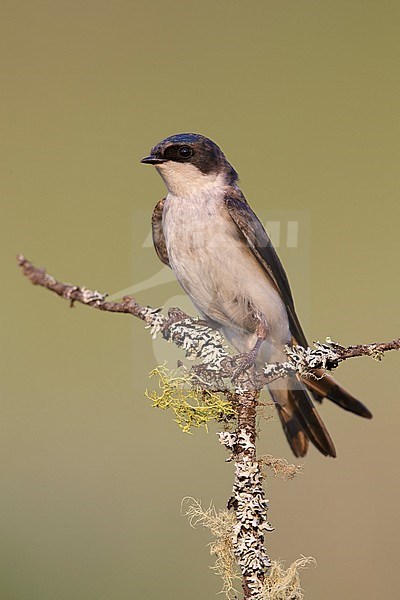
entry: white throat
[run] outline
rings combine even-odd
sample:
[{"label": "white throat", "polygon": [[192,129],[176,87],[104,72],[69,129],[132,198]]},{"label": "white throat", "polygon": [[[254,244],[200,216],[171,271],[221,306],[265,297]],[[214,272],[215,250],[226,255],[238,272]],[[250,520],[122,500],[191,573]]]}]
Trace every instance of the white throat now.
[{"label": "white throat", "polygon": [[163,179],[170,194],[177,197],[186,198],[196,197],[205,193],[215,193],[217,194],[225,188],[227,184],[225,173],[216,173],[204,174],[195,166],[191,164],[169,161],[155,166]]}]

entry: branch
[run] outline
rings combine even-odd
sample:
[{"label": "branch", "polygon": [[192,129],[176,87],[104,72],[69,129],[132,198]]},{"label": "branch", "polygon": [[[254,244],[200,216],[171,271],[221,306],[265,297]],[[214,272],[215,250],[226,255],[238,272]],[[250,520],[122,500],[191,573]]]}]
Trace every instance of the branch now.
[{"label": "branch", "polygon": [[[272,529],[267,520],[268,505],[262,484],[263,477],[260,464],[256,456],[256,408],[260,390],[267,384],[277,379],[295,375],[312,377],[319,370],[333,370],[343,361],[353,357],[365,355],[380,359],[386,351],[400,349],[400,338],[387,343],[375,343],[345,347],[329,340],[325,343],[314,343],[315,349],[294,346],[286,348],[287,362],[266,364],[262,373],[256,373],[254,366],[234,378],[238,366],[243,357],[229,354],[225,341],[219,332],[201,321],[191,318],[178,308],[169,309],[167,317],[158,309],[140,306],[133,297],[127,296],[120,302],[108,302],[107,295],[87,288],[59,282],[44,270],[36,267],[22,256],[18,256],[17,260],[24,274],[32,283],[43,287],[70,301],[71,307],[76,302],[104,311],[130,314],[144,321],[154,337],[159,333],[166,339],[184,349],[187,359],[200,359],[201,363],[194,365],[190,371],[192,384],[205,390],[215,387],[225,395],[235,409],[237,417],[237,427],[235,432],[222,432],[218,434],[220,442],[230,451],[235,464],[233,492],[227,507],[235,510],[236,523],[233,529],[233,540],[234,552],[242,574],[245,599],[257,600],[262,597],[265,588],[267,571],[271,564],[264,545],[264,532]],[[234,379],[234,391],[228,384]]]},{"label": "branch", "polygon": [[228,504],[228,508],[234,508],[237,522],[233,529],[233,544],[234,552],[242,574],[242,584],[245,598],[261,598],[264,579],[271,562],[264,545],[264,531],[273,531],[273,527],[269,524],[267,512],[269,507],[263,487],[263,476],[260,463],[257,459],[256,452],[256,411],[258,395],[258,391],[249,391],[236,394],[234,400],[237,407],[237,428],[235,432],[221,432],[217,434],[221,444],[231,451],[235,466],[233,492]]},{"label": "branch", "polygon": [[[203,364],[192,367],[193,380],[205,387],[215,386],[226,390],[224,379],[232,378],[242,357],[229,354],[225,341],[218,331],[193,318],[176,308],[169,309],[167,317],[162,314],[160,308],[153,308],[139,305],[133,297],[125,296],[121,302],[106,301],[107,295],[87,288],[60,282],[41,268],[37,268],[23,256],[18,256],[17,260],[25,276],[34,284],[45,288],[70,301],[71,307],[76,302],[107,312],[130,314],[144,321],[154,337],[161,332],[164,338],[183,348],[188,359],[201,359]],[[333,370],[343,361],[353,357],[370,356],[380,360],[385,352],[400,349],[400,338],[384,343],[372,343],[345,347],[329,340],[325,343],[315,342],[315,350],[298,346],[287,347],[288,362],[272,363],[265,366],[262,375],[247,374],[245,378],[240,383],[253,389],[260,389],[275,380],[297,374],[304,376],[312,376],[313,372],[320,369]]]},{"label": "branch", "polygon": [[18,255],[17,261],[22,270],[24,275],[30,280],[32,284],[41,286],[70,301],[70,307],[76,302],[104,311],[124,313],[133,315],[145,321],[148,319],[147,313],[150,309],[154,314],[159,311],[146,307],[142,307],[137,303],[133,297],[125,296],[122,302],[110,302],[105,300],[108,294],[104,294],[97,291],[93,291],[85,287],[81,287],[58,281],[52,276],[48,274],[45,269],[36,267],[22,255]]}]

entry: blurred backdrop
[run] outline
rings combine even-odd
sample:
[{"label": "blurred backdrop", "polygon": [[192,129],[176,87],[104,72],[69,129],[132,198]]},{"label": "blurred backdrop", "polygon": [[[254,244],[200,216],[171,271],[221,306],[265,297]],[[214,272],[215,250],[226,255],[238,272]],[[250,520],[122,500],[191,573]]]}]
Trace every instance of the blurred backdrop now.
[{"label": "blurred backdrop", "polygon": [[[325,1],[315,0],[191,1],[1,0],[2,96],[1,223],[2,294],[1,329],[2,462],[0,596],[3,600],[213,599],[222,584],[210,570],[206,531],[191,529],[180,513],[181,499],[188,495],[223,508],[231,490],[232,468],[213,433],[182,434],[169,414],[152,409],[144,394],[152,366],[174,356],[168,344],[154,344],[140,322],[127,316],[105,314],[68,304],[23,279],[13,257],[20,252],[59,278],[116,294],[135,285],[137,300],[156,306],[178,303],[192,311],[176,282],[169,280],[148,241],[151,208],[165,191],[155,171],[138,163],[152,145],[169,134],[185,131],[201,132],[219,143],[241,176],[243,190],[252,206],[269,225],[291,280],[298,310],[311,341],[329,336],[343,344],[390,340],[399,335],[398,209],[399,183],[399,3],[388,0]],[[400,595],[398,574],[399,424],[398,378],[400,355],[391,354],[380,364],[366,358],[349,361],[337,371],[337,377],[370,407],[375,417],[370,423],[324,403],[320,411],[337,446],[338,459],[329,461],[312,448],[304,462],[306,473],[291,483],[269,480],[270,518],[276,530],[266,538],[270,556],[290,562],[302,554],[314,556],[319,564],[302,575],[307,599],[375,599]],[[260,450],[293,460],[277,420],[262,426]]]}]

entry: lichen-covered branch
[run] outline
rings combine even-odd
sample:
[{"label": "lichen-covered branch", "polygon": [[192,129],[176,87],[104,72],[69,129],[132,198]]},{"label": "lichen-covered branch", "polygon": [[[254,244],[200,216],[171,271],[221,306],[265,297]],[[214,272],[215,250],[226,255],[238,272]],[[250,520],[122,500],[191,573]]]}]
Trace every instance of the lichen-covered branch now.
[{"label": "lichen-covered branch", "polygon": [[234,433],[222,432],[218,434],[219,440],[232,454],[235,468],[233,492],[228,504],[228,508],[233,508],[236,516],[236,523],[233,529],[233,549],[242,574],[242,583],[245,598],[261,598],[264,578],[271,563],[264,545],[264,532],[273,530],[268,521],[268,505],[263,486],[263,477],[260,466],[256,456],[255,434],[256,430],[256,411],[258,392],[253,390],[234,395],[237,407],[237,428]]},{"label": "lichen-covered branch", "polygon": [[[160,333],[168,340],[183,348],[188,359],[200,359],[202,364],[193,366],[192,373],[198,383],[208,387],[227,388],[224,380],[232,378],[237,368],[240,357],[230,355],[224,339],[218,331],[174,308],[169,309],[167,317],[163,315],[160,308],[145,307],[138,304],[133,297],[126,296],[119,302],[108,302],[106,294],[87,288],[60,282],[41,268],[36,267],[21,254],[17,260],[24,274],[32,283],[43,287],[70,301],[71,306],[76,302],[104,311],[129,314],[139,318],[145,322],[150,329],[153,337]],[[293,346],[287,348],[288,362],[266,364],[263,375],[254,375],[249,379],[242,379],[243,386],[247,383],[254,388],[260,389],[276,379],[296,374],[312,376],[313,371],[320,369],[333,370],[343,361],[357,356],[370,356],[380,359],[387,350],[400,350],[400,338],[384,343],[377,343],[357,345],[345,347],[329,340],[324,343],[315,342],[315,349]]]},{"label": "lichen-covered branch", "polygon": [[[223,405],[213,394],[217,392],[222,393],[236,413],[237,426],[235,432],[225,431],[219,433],[220,442],[230,451],[235,467],[233,491],[228,507],[234,510],[236,518],[232,533],[232,547],[242,574],[242,580],[245,599],[259,600],[269,598],[290,596],[271,596],[271,582],[266,575],[271,564],[264,545],[264,533],[271,530],[267,517],[268,504],[262,484],[263,476],[262,469],[263,461],[256,456],[256,409],[259,392],[266,384],[283,377],[292,376],[313,377],[316,371],[335,369],[340,362],[356,356],[370,356],[380,359],[387,350],[400,350],[400,338],[387,343],[376,343],[345,347],[329,340],[324,343],[317,342],[314,349],[295,346],[286,348],[287,361],[266,365],[261,374],[251,367],[237,376],[238,366],[242,357],[231,355],[221,334],[203,322],[192,318],[179,309],[170,309],[167,316],[162,315],[161,309],[140,306],[133,297],[125,296],[120,303],[107,301],[107,294],[58,281],[44,270],[36,267],[23,256],[18,256],[17,260],[24,274],[33,284],[41,286],[70,301],[71,306],[76,302],[104,311],[130,314],[144,321],[154,337],[159,334],[183,349],[188,359],[199,359],[200,363],[193,365],[184,378],[198,392],[210,395],[213,406],[193,405],[188,401],[197,394],[178,391],[175,382],[165,377],[161,395],[150,396],[156,405],[172,407],[182,428],[186,430],[193,425],[198,426],[207,422],[206,409],[218,418],[224,412]],[[293,589],[295,577],[291,575],[288,580]],[[300,598],[294,591],[290,598]]]}]

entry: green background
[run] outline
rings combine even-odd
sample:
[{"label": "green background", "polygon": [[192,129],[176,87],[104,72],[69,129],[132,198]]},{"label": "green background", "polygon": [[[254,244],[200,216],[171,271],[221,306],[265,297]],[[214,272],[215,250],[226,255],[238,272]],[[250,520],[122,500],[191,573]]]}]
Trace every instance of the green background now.
[{"label": "green background", "polygon": [[[299,220],[299,249],[279,247],[310,339],[330,337],[344,344],[389,340],[399,335],[398,210],[399,199],[400,9],[398,1],[338,0],[189,1],[1,1],[2,70],[1,219],[2,296],[1,327],[2,462],[0,596],[2,600],[54,600],[203,599],[216,597],[221,582],[208,570],[207,532],[191,529],[180,513],[180,502],[187,494],[223,507],[231,491],[232,469],[213,432],[189,436],[180,433],[170,414],[151,409],[144,395],[150,369],[172,350],[167,345],[154,345],[140,322],[125,316],[98,313],[79,306],[70,311],[66,302],[30,285],[19,273],[13,256],[20,252],[61,279],[114,293],[156,275],[162,265],[146,243],[152,207],[165,191],[155,171],[138,163],[151,146],[167,135],[184,131],[202,132],[220,144],[239,173],[246,197],[264,220]],[[366,358],[348,361],[336,376],[371,408],[375,419],[366,422],[325,403],[320,411],[338,448],[338,459],[329,461],[312,449],[304,461],[306,473],[293,482],[269,481],[270,518],[276,529],[266,540],[271,557],[292,561],[302,554],[315,556],[319,565],[303,573],[302,582],[308,599],[373,599],[399,596],[399,427],[398,374],[400,356],[392,353],[380,364]],[[155,306],[182,299],[178,283],[170,282],[136,293],[139,301]],[[259,449],[292,459],[277,420],[264,425]]]}]

